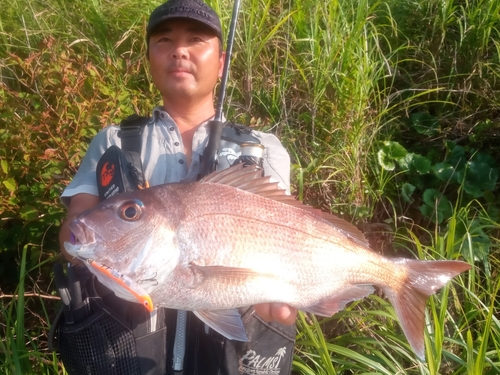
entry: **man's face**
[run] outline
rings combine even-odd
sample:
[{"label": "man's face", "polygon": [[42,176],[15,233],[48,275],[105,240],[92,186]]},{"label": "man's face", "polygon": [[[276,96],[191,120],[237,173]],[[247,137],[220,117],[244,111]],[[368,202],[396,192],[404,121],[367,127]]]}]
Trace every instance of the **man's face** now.
[{"label": "man's face", "polygon": [[220,53],[219,40],[212,29],[199,22],[188,19],[171,19],[160,25],[151,36],[149,42],[149,59],[153,81],[166,101],[170,99],[178,100],[182,98],[189,99],[203,98],[212,94],[218,79],[222,74],[225,55]]}]

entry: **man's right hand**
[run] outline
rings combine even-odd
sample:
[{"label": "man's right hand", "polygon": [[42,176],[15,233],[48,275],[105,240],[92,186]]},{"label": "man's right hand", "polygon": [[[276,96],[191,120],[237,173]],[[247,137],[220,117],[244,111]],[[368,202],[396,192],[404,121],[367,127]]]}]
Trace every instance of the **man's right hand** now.
[{"label": "man's right hand", "polygon": [[284,325],[290,325],[294,323],[296,319],[297,315],[297,309],[288,305],[281,303],[266,303],[254,305],[255,311],[261,318],[268,322],[274,321],[280,323]]},{"label": "man's right hand", "polygon": [[69,228],[70,222],[74,219],[81,213],[87,210],[92,208],[100,202],[99,197],[94,195],[84,193],[80,193],[72,197],[68,209],[68,213],[61,226],[59,237],[59,241],[61,250],[66,259],[73,264],[78,265],[82,265],[82,262],[67,253],[64,247],[64,242],[70,241],[70,236],[71,232]]}]

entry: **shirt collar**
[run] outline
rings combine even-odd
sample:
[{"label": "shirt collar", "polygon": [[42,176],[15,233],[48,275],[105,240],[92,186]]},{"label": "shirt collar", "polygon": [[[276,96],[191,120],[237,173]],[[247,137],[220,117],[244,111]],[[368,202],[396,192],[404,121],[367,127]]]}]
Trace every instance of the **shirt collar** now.
[{"label": "shirt collar", "polygon": [[[175,122],[168,113],[164,110],[163,106],[157,106],[153,109],[152,116],[154,122],[155,122],[161,118],[163,120],[167,120],[167,119],[171,121],[175,124]],[[201,128],[205,128],[209,121],[213,120],[214,118],[215,117],[211,117],[199,125],[197,131]],[[226,120],[224,115],[222,115],[222,122],[225,122]]]}]

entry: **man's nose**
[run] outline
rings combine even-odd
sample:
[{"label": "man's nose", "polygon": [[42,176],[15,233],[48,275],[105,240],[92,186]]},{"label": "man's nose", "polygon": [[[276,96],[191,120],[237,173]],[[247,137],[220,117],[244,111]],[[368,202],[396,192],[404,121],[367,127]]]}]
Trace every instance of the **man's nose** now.
[{"label": "man's nose", "polygon": [[176,43],[172,52],[172,58],[177,59],[187,59],[189,55],[186,44],[180,43]]}]

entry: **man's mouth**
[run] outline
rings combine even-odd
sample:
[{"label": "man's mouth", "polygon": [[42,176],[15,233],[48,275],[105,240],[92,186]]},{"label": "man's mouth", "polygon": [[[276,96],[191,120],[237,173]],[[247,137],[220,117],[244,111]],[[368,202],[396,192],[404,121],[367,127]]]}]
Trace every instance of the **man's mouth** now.
[{"label": "man's mouth", "polygon": [[168,72],[172,74],[192,74],[192,70],[191,67],[184,63],[179,63],[181,64],[174,64],[168,67]]},{"label": "man's mouth", "polygon": [[175,76],[181,76],[192,75],[192,73],[186,70],[171,70],[169,73],[170,75]]}]

